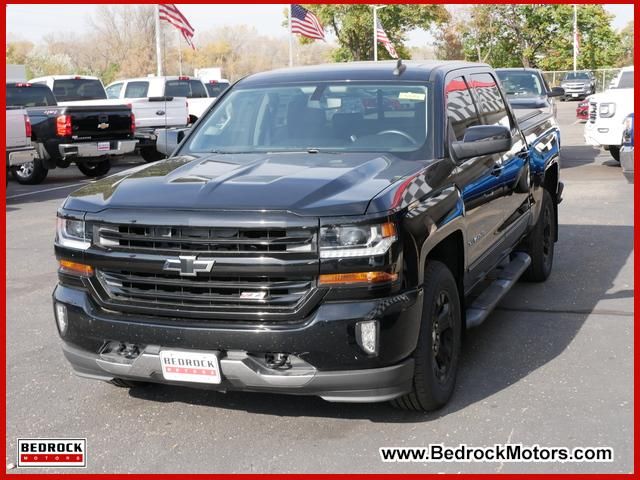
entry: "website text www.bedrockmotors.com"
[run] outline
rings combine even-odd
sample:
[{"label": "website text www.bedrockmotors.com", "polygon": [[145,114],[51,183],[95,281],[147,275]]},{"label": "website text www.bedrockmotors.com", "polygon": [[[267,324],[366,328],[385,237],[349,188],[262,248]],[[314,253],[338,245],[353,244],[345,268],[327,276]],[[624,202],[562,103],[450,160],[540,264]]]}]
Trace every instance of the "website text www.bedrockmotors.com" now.
[{"label": "website text www.bedrockmotors.com", "polygon": [[544,447],[536,444],[528,446],[520,444],[497,444],[486,447],[474,447],[463,444],[454,447],[441,444],[431,444],[425,447],[380,447],[380,455],[382,462],[612,462],[614,458],[614,450],[609,447]]}]

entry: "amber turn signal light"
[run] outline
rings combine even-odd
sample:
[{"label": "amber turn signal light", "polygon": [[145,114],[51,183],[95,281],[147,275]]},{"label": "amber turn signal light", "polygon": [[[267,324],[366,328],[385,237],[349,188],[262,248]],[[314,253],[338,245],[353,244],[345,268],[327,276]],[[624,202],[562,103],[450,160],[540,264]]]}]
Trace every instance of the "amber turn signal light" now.
[{"label": "amber turn signal light", "polygon": [[367,283],[371,284],[395,281],[398,277],[397,273],[378,272],[363,272],[353,273],[331,274],[323,274],[319,276],[319,285],[351,284],[358,283]]},{"label": "amber turn signal light", "polygon": [[62,272],[75,274],[89,276],[93,274],[93,268],[92,266],[79,263],[67,260],[60,260],[59,263]]}]

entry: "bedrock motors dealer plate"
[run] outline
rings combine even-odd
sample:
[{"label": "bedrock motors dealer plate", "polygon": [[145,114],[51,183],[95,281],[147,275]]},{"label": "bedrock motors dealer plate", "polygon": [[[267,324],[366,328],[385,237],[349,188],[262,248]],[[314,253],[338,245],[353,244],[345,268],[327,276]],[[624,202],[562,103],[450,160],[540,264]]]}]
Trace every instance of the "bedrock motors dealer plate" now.
[{"label": "bedrock motors dealer plate", "polygon": [[160,357],[163,377],[167,380],[187,382],[218,384],[221,382],[221,376],[217,354],[191,351],[161,350]]}]

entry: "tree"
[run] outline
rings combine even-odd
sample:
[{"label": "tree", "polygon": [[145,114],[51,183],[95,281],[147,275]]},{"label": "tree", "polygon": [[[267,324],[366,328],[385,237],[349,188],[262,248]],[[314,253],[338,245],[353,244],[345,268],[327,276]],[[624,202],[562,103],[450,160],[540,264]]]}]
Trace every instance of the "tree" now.
[{"label": "tree", "polygon": [[464,60],[465,58],[463,39],[464,26],[452,20],[443,25],[443,27],[435,32],[435,54],[437,59],[444,60]]},{"label": "tree", "polygon": [[[333,51],[332,57],[336,61],[369,60],[373,59],[373,14],[371,6],[364,4],[305,4],[304,7],[312,11],[319,19],[326,30],[334,34],[338,43],[338,48]],[[407,4],[391,4],[378,11],[378,16],[390,40],[394,45],[400,57],[409,58],[409,51],[404,44],[407,32],[417,28],[428,30],[435,24],[445,23],[449,16],[445,8],[441,5]],[[390,57],[384,48],[378,48],[378,54],[380,59],[389,59]],[[300,43],[309,43],[309,39],[301,38]]]},{"label": "tree", "polygon": [[[471,7],[470,16],[464,26],[463,41],[466,58],[490,63],[493,67],[534,67],[550,70],[572,69],[573,58],[573,9],[572,5],[544,4],[484,4]],[[578,58],[578,67],[584,69],[593,69],[613,66],[620,53],[620,40],[611,26],[612,15],[606,12],[603,5],[579,5],[578,10],[578,27],[580,34],[580,54]]]},{"label": "tree", "polygon": [[632,20],[620,31],[621,51],[621,56],[618,62],[617,66],[626,66],[633,65],[634,61],[634,21]]}]

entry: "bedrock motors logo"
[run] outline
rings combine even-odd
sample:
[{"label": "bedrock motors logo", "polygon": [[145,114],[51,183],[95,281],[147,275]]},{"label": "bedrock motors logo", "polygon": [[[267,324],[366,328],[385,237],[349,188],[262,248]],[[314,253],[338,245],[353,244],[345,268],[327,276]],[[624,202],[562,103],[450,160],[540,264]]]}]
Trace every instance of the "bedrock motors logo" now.
[{"label": "bedrock motors logo", "polygon": [[86,439],[18,439],[17,447],[18,451],[18,467],[86,467]]}]

